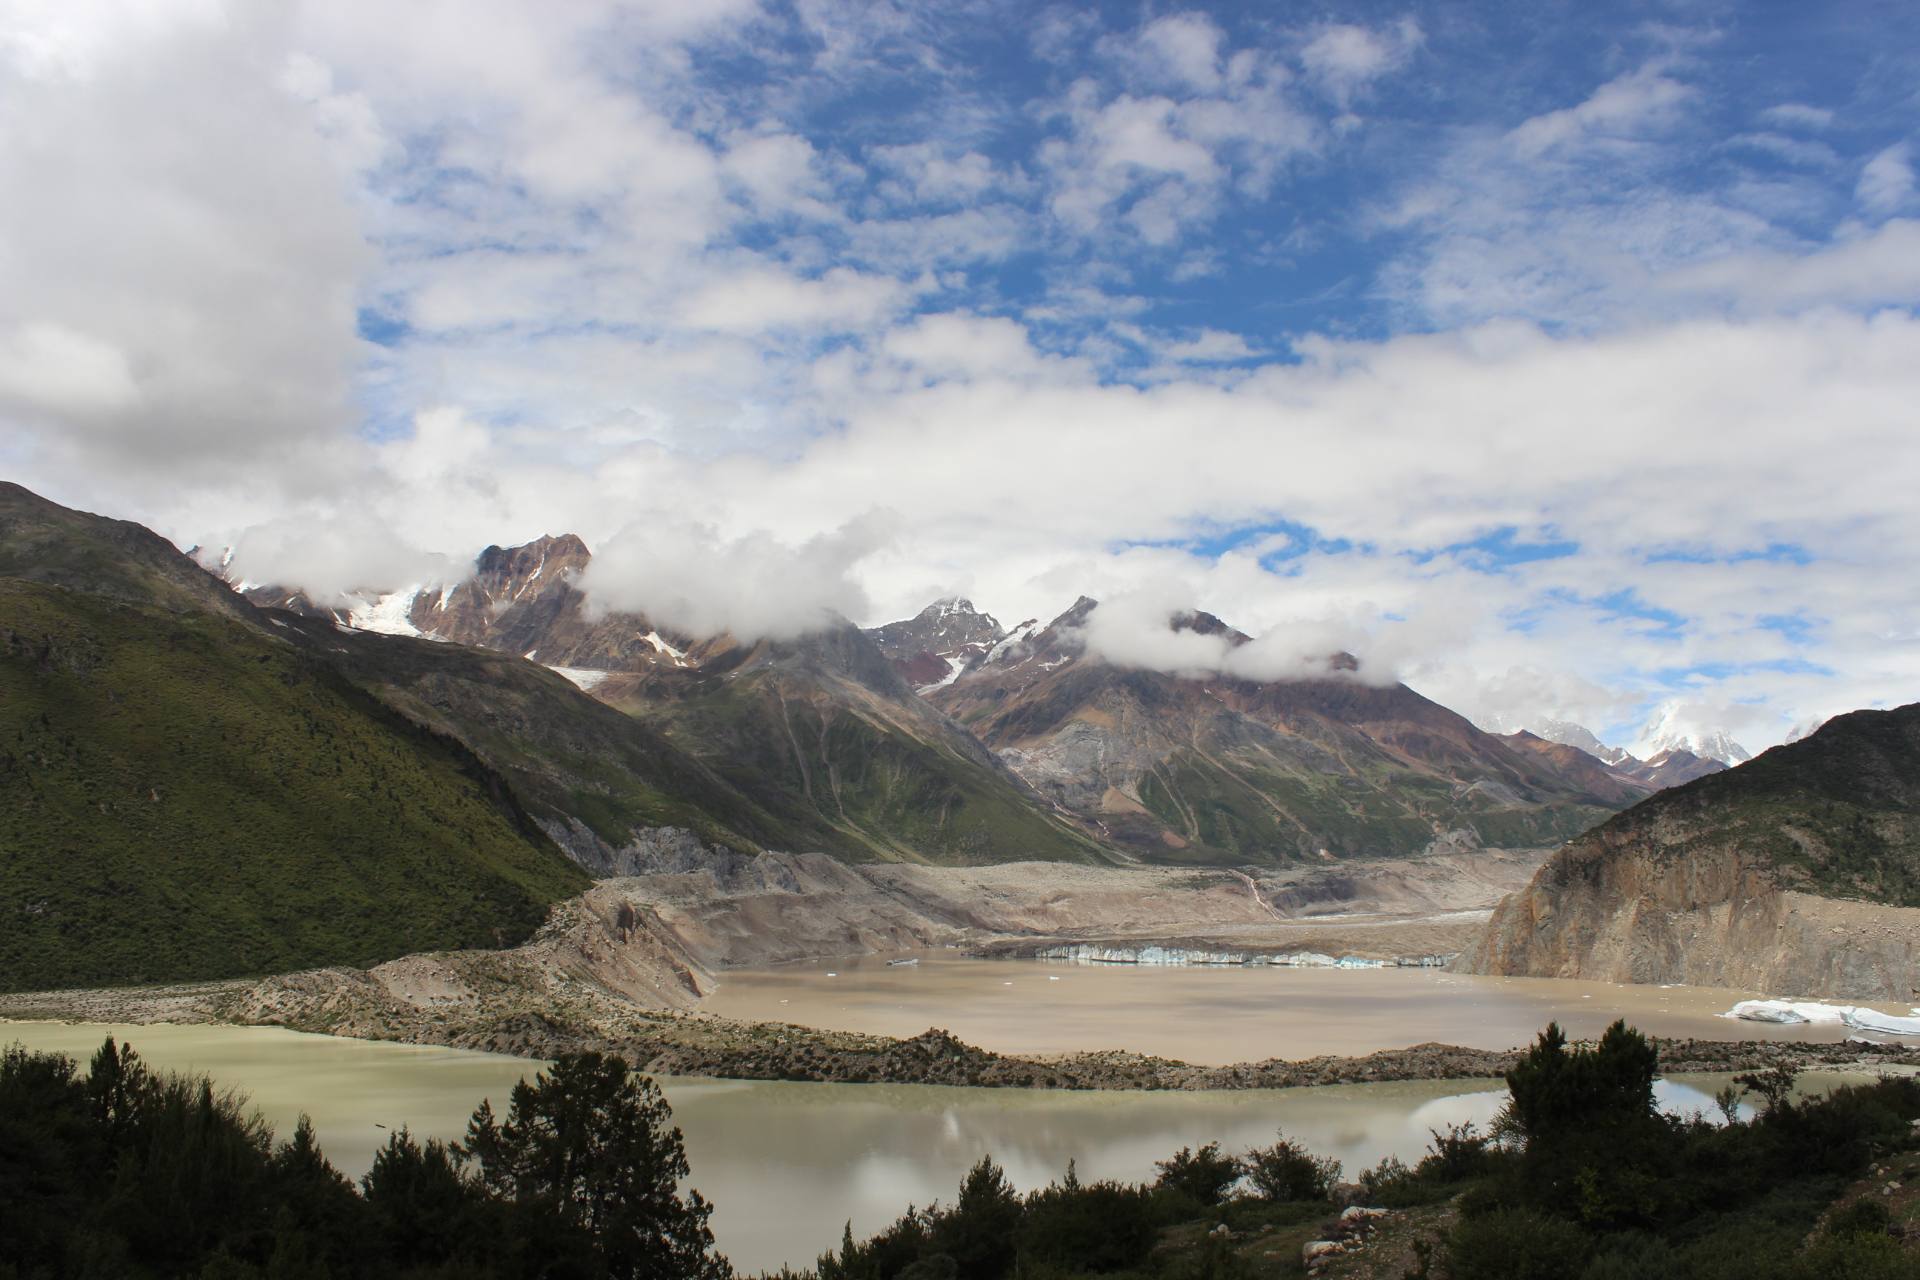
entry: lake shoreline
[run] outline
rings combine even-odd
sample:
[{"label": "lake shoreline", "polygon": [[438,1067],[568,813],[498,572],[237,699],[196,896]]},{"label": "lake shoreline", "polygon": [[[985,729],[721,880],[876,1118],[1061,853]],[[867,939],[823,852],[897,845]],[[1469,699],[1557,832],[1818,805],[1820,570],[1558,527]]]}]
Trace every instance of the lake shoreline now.
[{"label": "lake shoreline", "polygon": [[[1017,1055],[980,1048],[938,1028],[902,1038],[771,1022],[745,1022],[702,1013],[648,1010],[582,985],[560,998],[535,1001],[509,989],[476,1004],[430,1010],[394,1001],[362,971],[330,968],[270,978],[157,987],[0,994],[0,1020],[265,1026],[340,1037],[482,1051],[538,1060],[580,1050],[618,1053],[649,1074],[730,1080],[939,1085],[1050,1090],[1162,1091],[1261,1090],[1339,1084],[1498,1078],[1513,1066],[1524,1046],[1495,1050],[1429,1042],[1363,1054],[1334,1054],[1209,1066],[1123,1050]],[[1654,1037],[1663,1072],[1725,1072],[1767,1069],[1920,1067],[1920,1049],[1856,1041],[1720,1040]]]}]

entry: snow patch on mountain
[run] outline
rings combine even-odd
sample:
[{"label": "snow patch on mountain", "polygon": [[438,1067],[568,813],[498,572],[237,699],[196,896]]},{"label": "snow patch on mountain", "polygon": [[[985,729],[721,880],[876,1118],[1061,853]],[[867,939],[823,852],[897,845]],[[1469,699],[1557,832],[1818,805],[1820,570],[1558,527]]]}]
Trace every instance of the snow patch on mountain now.
[{"label": "snow patch on mountain", "polygon": [[396,591],[351,601],[348,610],[348,624],[358,630],[394,635],[431,638],[412,624],[410,617],[415,599],[424,588],[421,583]]}]

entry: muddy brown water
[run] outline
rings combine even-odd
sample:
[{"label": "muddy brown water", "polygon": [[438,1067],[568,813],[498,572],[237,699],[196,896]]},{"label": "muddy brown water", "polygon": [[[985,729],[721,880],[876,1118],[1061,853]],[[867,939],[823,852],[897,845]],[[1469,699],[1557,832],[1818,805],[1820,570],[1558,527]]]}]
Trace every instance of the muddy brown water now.
[{"label": "muddy brown water", "polygon": [[[1080,1092],[668,1079],[660,1081],[685,1137],[694,1185],[713,1202],[717,1244],[744,1274],[810,1263],[839,1240],[844,1223],[863,1236],[889,1224],[910,1205],[951,1200],[965,1170],[990,1153],[1022,1190],[1058,1179],[1072,1159],[1081,1178],[1149,1179],[1155,1162],[1180,1148],[1216,1140],[1232,1151],[1270,1142],[1278,1129],[1343,1162],[1349,1177],[1391,1153],[1412,1162],[1425,1150],[1432,1130],[1453,1123],[1489,1121],[1504,1101],[1504,1091],[1484,1081],[1430,1081],[1263,1091],[1170,1093]],[[406,1124],[418,1138],[458,1139],[483,1096],[500,1111],[513,1084],[544,1065],[523,1059],[449,1049],[306,1035],[277,1028],[0,1022],[0,1041],[86,1058],[109,1033],[131,1044],[156,1068],[201,1073],[245,1093],[283,1139],[303,1112],[312,1117],[322,1148],[340,1170],[357,1179],[391,1130]],[[1724,1077],[1688,1077],[1660,1083],[1663,1104],[1682,1110],[1705,1110]]]},{"label": "muddy brown water", "polygon": [[[1021,1056],[1121,1048],[1203,1065],[1364,1053],[1431,1042],[1496,1050],[1529,1043],[1551,1019],[1576,1037],[1596,1036],[1617,1017],[1653,1035],[1711,1040],[1766,1039],[1837,1041],[1848,1033],[1840,1026],[1762,1024],[1719,1017],[1738,1001],[1772,993],[1463,975],[1428,969],[1338,969],[1267,966],[1169,966],[974,959],[948,952],[922,952],[910,967],[874,957],[725,971],[704,1009],[725,1017],[906,1037],[938,1026],[979,1047]],[[1910,1007],[1888,1003],[1883,1011],[1905,1015]]]}]

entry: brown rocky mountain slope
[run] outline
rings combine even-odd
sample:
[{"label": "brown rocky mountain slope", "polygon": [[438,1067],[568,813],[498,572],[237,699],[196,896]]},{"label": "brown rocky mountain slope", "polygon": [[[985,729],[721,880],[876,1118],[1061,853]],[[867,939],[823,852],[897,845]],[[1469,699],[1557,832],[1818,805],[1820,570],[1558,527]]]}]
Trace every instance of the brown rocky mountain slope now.
[{"label": "brown rocky mountain slope", "polygon": [[1546,863],[1527,889],[1502,903],[1464,968],[1485,973],[1737,987],[1794,995],[1908,999],[1920,994],[1920,703],[1890,711],[1863,711],[1835,718],[1806,739],[1770,750],[1755,760],[1652,797],[1565,846]]},{"label": "brown rocky mountain slope", "polygon": [[868,637],[909,683],[923,694],[950,683],[1008,634],[991,615],[980,613],[967,599],[951,597],[936,601],[914,617],[867,630]]},{"label": "brown rocky mountain slope", "polygon": [[[1200,679],[1114,666],[1088,654],[1080,636],[1097,603],[1085,597],[1052,624],[1006,641],[930,698],[981,737],[1043,794],[1143,857],[1173,861],[1282,860],[1297,857],[1403,856],[1436,847],[1540,845],[1582,830],[1638,794],[1618,780],[1512,747],[1404,686],[1363,683],[1347,655],[1334,655],[1320,678],[1266,682],[1223,677]],[[1238,637],[1210,614],[1170,618],[1171,627]]]}]

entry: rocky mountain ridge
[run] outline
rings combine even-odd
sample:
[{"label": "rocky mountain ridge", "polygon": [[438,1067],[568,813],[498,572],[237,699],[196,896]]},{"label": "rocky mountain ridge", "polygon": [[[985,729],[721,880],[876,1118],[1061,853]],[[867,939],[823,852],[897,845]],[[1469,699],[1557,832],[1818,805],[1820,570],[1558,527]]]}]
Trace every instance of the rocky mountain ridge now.
[{"label": "rocky mountain ridge", "polygon": [[1737,987],[1779,994],[1901,1000],[1920,997],[1920,703],[1890,711],[1862,711],[1834,718],[1805,739],[1770,750],[1750,762],[1655,795],[1566,845],[1545,864],[1527,889],[1503,902],[1464,968],[1483,973]]},{"label": "rocky mountain ridge", "polygon": [[922,695],[952,683],[967,668],[990,652],[1008,634],[992,615],[979,612],[967,598],[949,597],[933,602],[913,618],[889,623],[865,632],[880,651]]},{"label": "rocky mountain ridge", "polygon": [[[1222,676],[1206,679],[1115,666],[1088,652],[1083,634],[1099,603],[1084,596],[1051,623],[1013,633],[929,699],[978,735],[1042,794],[1139,856],[1170,861],[1400,856],[1458,844],[1504,846],[1546,843],[1583,827],[1639,794],[1606,777],[1569,778],[1552,762],[1513,749],[1402,685],[1375,686],[1357,680],[1351,655],[1328,654],[1321,678],[1264,683]],[[1167,627],[1246,643],[1243,635],[1208,613],[1170,615]]]},{"label": "rocky mountain ridge", "polygon": [[[407,631],[510,652],[552,666],[602,701],[649,723],[803,838],[850,856],[975,861],[1012,855],[1083,856],[1105,844],[1137,857],[1185,862],[1400,856],[1437,848],[1537,846],[1554,842],[1647,793],[1649,782],[1612,775],[1582,755],[1514,749],[1400,685],[1382,691],[1358,680],[1351,655],[1328,654],[1321,677],[1263,683],[1123,670],[1087,655],[1081,635],[1098,603],[1086,596],[1045,626],[1031,621],[1009,631],[964,598],[938,600],[914,617],[862,632],[848,624],[782,642],[670,634],[636,613],[593,616],[577,584],[591,553],[571,535],[483,552],[472,576],[448,588],[409,589],[350,618],[369,629],[403,615]],[[1222,638],[1234,649],[1250,639],[1217,617],[1194,610],[1169,616],[1170,630]],[[1036,740],[1035,708],[1053,707],[1058,720]]]}]

